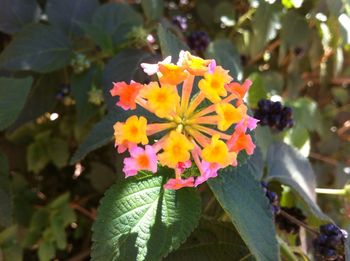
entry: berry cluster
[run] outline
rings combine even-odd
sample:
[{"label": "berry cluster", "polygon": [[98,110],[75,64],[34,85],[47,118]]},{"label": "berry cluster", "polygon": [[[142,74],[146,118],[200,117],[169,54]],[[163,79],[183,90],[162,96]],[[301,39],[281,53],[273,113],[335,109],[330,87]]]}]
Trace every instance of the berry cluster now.
[{"label": "berry cluster", "polygon": [[292,110],[290,107],[284,106],[279,102],[273,102],[269,100],[263,99],[258,102],[258,107],[254,113],[254,118],[258,119],[260,120],[259,124],[263,126],[267,125],[274,129],[281,131],[287,128],[291,128],[294,124],[292,117]]},{"label": "berry cluster", "polygon": [[327,261],[336,260],[341,261],[339,260],[344,260],[344,243],[347,236],[347,233],[332,223],[320,226],[320,233],[317,238],[313,242],[316,254],[317,260]]},{"label": "berry cluster", "polygon": [[197,52],[201,52],[205,51],[208,46],[210,42],[210,41],[209,37],[207,33],[203,31],[194,31],[196,32],[192,32],[187,38],[187,42],[189,47],[193,50]]},{"label": "berry cluster", "polygon": [[[300,226],[288,219],[284,216],[280,214],[278,215],[277,215],[275,219],[275,223],[278,225],[279,229],[292,234],[298,234],[300,230]],[[293,217],[299,220],[299,221],[303,221],[307,218],[306,217],[300,209],[296,207],[292,207],[290,208],[286,207],[282,207],[281,209],[288,214]]]},{"label": "berry cluster", "polygon": [[261,184],[264,190],[265,194],[265,195],[269,200],[272,212],[276,215],[277,214],[280,212],[279,200],[277,194],[274,192],[269,190],[266,182],[261,182]]},{"label": "berry cluster", "polygon": [[172,20],[173,24],[177,26],[180,30],[185,31],[187,30],[188,26],[187,22],[187,18],[183,16],[179,15],[177,15],[172,18]]},{"label": "berry cluster", "polygon": [[70,91],[70,84],[65,83],[61,83],[59,89],[56,94],[56,99],[61,101],[62,100],[67,96],[69,95]]}]

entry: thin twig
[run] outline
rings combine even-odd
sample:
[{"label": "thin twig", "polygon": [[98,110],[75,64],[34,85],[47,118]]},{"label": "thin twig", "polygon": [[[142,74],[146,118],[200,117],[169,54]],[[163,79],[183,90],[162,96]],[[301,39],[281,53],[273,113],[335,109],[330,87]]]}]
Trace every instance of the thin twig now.
[{"label": "thin twig", "polygon": [[274,41],[267,46],[264,50],[259,53],[248,62],[248,65],[251,65],[255,63],[263,57],[264,53],[268,51],[271,52],[275,49],[280,45],[281,41],[282,40],[278,39]]},{"label": "thin twig", "polygon": [[318,154],[319,153],[310,152],[309,157],[325,162],[332,165],[338,165],[338,161],[334,159]]},{"label": "thin twig", "polygon": [[242,257],[239,261],[243,261],[250,257],[251,256],[253,255],[250,253],[249,252],[246,256]]},{"label": "thin twig", "polygon": [[70,206],[72,209],[76,210],[89,218],[94,221],[96,220],[96,215],[93,213],[87,210],[81,206],[75,203],[71,203]]},{"label": "thin twig", "polygon": [[318,235],[318,232],[308,226],[303,222],[292,216],[286,212],[282,210],[280,210],[279,214],[280,214],[291,221],[292,222],[302,227],[303,227],[312,234],[316,236]]}]

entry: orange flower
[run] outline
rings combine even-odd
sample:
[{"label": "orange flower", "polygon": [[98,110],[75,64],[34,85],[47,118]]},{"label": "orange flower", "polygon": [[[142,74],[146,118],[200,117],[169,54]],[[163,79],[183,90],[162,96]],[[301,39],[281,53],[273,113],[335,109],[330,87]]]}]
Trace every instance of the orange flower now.
[{"label": "orange flower", "polygon": [[132,110],[136,109],[136,105],[135,100],[143,86],[143,85],[140,84],[136,82],[131,81],[130,85],[125,83],[126,82],[121,82],[113,83],[113,87],[110,91],[111,95],[114,96],[119,96],[119,100],[116,104],[121,107],[125,110],[131,109]]}]

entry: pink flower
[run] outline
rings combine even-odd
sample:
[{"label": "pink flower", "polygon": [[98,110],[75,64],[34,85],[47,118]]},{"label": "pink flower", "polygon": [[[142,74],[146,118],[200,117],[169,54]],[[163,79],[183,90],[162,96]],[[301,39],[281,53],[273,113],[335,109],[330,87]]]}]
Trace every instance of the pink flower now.
[{"label": "pink flower", "polygon": [[216,163],[210,163],[203,160],[202,160],[200,168],[201,172],[201,176],[197,177],[194,186],[196,187],[211,178],[217,177],[217,172],[220,168],[220,165]]},{"label": "pink flower", "polygon": [[246,132],[247,129],[252,130],[254,130],[257,126],[257,122],[258,124],[259,120],[249,116],[248,114],[246,117],[245,117],[238,123],[237,124],[235,128],[237,130],[239,130],[243,132]]},{"label": "pink flower", "polygon": [[190,160],[183,162],[179,162],[176,167],[176,173],[182,174],[187,168],[191,167],[192,164]]},{"label": "pink flower", "polygon": [[158,63],[154,64],[145,63],[141,63],[141,67],[142,67],[144,72],[150,76],[156,74],[158,72],[159,68],[159,64],[166,64],[171,62],[171,56],[168,56],[162,61]]},{"label": "pink flower", "polygon": [[125,173],[125,177],[133,176],[137,174],[138,171],[143,170],[147,170],[152,172],[155,173],[157,172],[157,158],[156,153],[153,147],[149,145],[146,145],[144,149],[140,147],[134,146],[136,147],[133,147],[129,150],[131,157],[127,158],[124,159],[124,165],[123,172]]},{"label": "pink flower", "polygon": [[213,58],[213,60],[211,60],[210,64],[208,66],[208,72],[212,74],[214,73],[216,66],[216,62]]},{"label": "pink flower", "polygon": [[194,177],[192,177],[185,179],[177,178],[173,179],[169,179],[167,183],[164,185],[164,189],[178,190],[179,189],[185,187],[193,187],[194,185]]}]

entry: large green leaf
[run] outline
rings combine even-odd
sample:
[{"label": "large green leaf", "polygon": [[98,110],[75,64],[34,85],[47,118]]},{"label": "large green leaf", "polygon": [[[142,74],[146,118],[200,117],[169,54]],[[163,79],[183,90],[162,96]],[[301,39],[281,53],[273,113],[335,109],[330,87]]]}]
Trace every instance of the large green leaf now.
[{"label": "large green leaf", "polygon": [[[163,185],[166,179],[165,175],[164,176],[157,176],[142,180],[137,180],[132,178],[113,186],[108,190],[99,207],[96,221],[93,226],[93,235],[92,260],[159,260],[173,250],[179,247],[182,242],[187,238],[197,225],[200,215],[200,200],[194,189],[185,188],[177,191],[169,190],[164,190]],[[163,169],[159,172],[164,175],[167,171]]]},{"label": "large green leaf", "polygon": [[99,6],[98,0],[73,0],[75,1],[67,0],[48,0],[46,6],[46,10],[49,20],[52,24],[56,25],[69,35],[72,35],[72,33],[81,33],[81,30],[77,22],[89,22],[95,10]]},{"label": "large green leaf", "polygon": [[149,20],[159,20],[161,17],[163,13],[164,5],[164,1],[162,0],[143,0],[141,1],[142,7],[146,16]]},{"label": "large green leaf", "polygon": [[274,142],[269,148],[267,155],[268,172],[267,179],[268,181],[275,180],[292,188],[307,205],[314,215],[323,220],[328,220],[329,218],[323,214],[316,202],[316,196],[315,192],[316,184],[315,176],[312,168],[307,158],[301,155],[298,151],[286,144],[281,142]]},{"label": "large green leaf", "polygon": [[[301,47],[306,47],[306,45],[310,37],[310,32],[308,24],[305,17],[301,15],[297,12],[293,10],[291,10],[286,13],[282,19],[282,25],[281,38],[284,43],[288,46],[292,48]],[[298,35],[298,37],[294,36]]]},{"label": "large green leaf", "polygon": [[17,34],[13,41],[7,46],[0,56],[0,68],[11,70],[15,70],[34,71],[44,73],[53,71],[63,67],[69,63],[72,53],[71,46],[66,36],[58,29],[54,27],[41,24],[32,24],[27,26]]},{"label": "large green leaf", "polygon": [[[38,76],[35,80],[33,85],[30,91],[27,99],[23,109],[15,122],[11,127],[12,128],[20,127],[19,126],[40,116],[46,112],[51,112],[57,101],[56,96],[60,82],[60,77],[56,74],[44,74]],[[40,104],[40,106],[37,105]]]},{"label": "large green leaf", "polygon": [[36,19],[39,13],[37,1],[35,0],[0,0],[0,31],[11,34],[18,32],[24,25],[33,21]]},{"label": "large green leaf", "polygon": [[241,260],[244,256],[248,260],[251,255],[247,247],[232,224],[228,222],[221,222],[213,220],[202,219],[199,225],[187,240],[179,249],[173,252],[164,259],[167,261],[175,261],[179,260],[184,261],[188,260],[195,261],[207,261],[218,260],[222,261]]},{"label": "large green leaf", "polygon": [[31,77],[19,79],[9,78],[0,78],[0,129],[1,130],[5,129],[13,123],[19,115],[24,105],[33,81]]},{"label": "large green leaf", "polygon": [[161,50],[163,57],[172,56],[173,61],[174,63],[178,59],[179,53],[182,50],[189,50],[189,49],[186,44],[177,37],[177,36],[167,29],[160,24],[158,27],[158,31],[157,31],[160,43]]},{"label": "large green leaf", "polygon": [[93,17],[92,22],[95,26],[106,32],[107,34],[111,36],[114,44],[119,44],[126,40],[128,32],[130,31],[132,27],[138,26],[142,26],[143,22],[142,16],[131,8],[129,5],[123,4],[112,3],[108,3],[101,6],[97,9]]},{"label": "large green leaf", "polygon": [[9,226],[12,222],[12,195],[10,187],[9,172],[9,168],[7,160],[7,159],[0,151],[0,227],[5,227]]},{"label": "large green leaf", "polygon": [[93,79],[95,71],[95,67],[91,67],[88,71],[80,74],[73,75],[71,82],[71,92],[76,102],[77,118],[77,123],[81,124],[85,123],[96,111],[96,107],[89,103],[89,92],[92,88],[93,83]]},{"label": "large green leaf", "polygon": [[110,142],[113,136],[113,126],[117,120],[116,120],[114,115],[109,114],[98,123],[95,125],[81,145],[80,145],[78,149],[74,154],[70,162],[72,164],[80,160],[84,157],[90,152]]},{"label": "large green leaf", "polygon": [[209,58],[215,58],[218,64],[222,66],[224,68],[229,70],[230,71],[230,75],[236,80],[241,81],[243,76],[242,68],[241,63],[240,57],[237,51],[231,42],[231,41],[224,39],[226,40],[217,40],[211,43],[208,48],[206,56]]},{"label": "large green leaf", "polygon": [[258,260],[279,260],[279,249],[275,234],[276,234],[273,222],[272,213],[268,201],[260,184],[254,177],[253,170],[247,163],[234,168],[230,167],[223,170],[217,178],[209,180],[208,183],[215,196],[223,208],[228,214],[237,230],[255,258]]},{"label": "large green leaf", "polygon": [[272,4],[265,1],[260,1],[256,12],[252,20],[253,34],[253,38],[251,42],[251,53],[253,57],[263,50],[267,43],[271,40],[276,36],[277,27],[278,23],[277,20],[276,3]]}]

